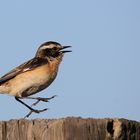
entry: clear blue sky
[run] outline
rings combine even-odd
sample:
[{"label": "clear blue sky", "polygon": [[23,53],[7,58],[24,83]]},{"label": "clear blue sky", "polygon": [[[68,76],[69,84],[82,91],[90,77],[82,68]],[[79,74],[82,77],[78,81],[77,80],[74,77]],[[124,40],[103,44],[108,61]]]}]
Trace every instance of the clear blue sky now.
[{"label": "clear blue sky", "polygon": [[[57,1],[41,0],[37,1],[33,0],[14,0],[10,1],[6,0],[0,2],[0,74],[1,76],[20,64],[33,57],[39,45],[44,42],[51,40],[56,41],[64,45],[71,45],[73,52],[66,55],[60,67],[58,76],[54,83],[47,89],[36,95],[37,96],[48,97],[56,94],[58,97],[48,103],[43,103],[39,104],[38,108],[49,107],[49,111],[38,115],[34,114],[29,118],[59,118],[69,116],[75,116],[99,118],[125,118],[140,121],[140,113],[139,109],[140,105],[140,1],[136,0],[69,0],[71,1],[61,0]],[[14,100],[14,98],[6,95],[0,94],[0,120],[18,119],[24,116],[28,111],[24,106]],[[30,100],[28,103],[31,104]]]}]

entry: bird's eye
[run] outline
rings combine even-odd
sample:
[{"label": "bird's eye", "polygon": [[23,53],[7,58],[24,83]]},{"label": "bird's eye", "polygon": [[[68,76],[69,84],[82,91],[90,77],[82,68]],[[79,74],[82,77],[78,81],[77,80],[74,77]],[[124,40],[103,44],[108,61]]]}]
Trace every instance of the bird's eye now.
[{"label": "bird's eye", "polygon": [[57,47],[54,47],[53,50],[57,50]]}]

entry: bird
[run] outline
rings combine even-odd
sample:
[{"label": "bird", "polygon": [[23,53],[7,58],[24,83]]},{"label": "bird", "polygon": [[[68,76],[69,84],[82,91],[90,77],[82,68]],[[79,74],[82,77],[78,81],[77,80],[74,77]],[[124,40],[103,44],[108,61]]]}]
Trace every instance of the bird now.
[{"label": "bird", "polygon": [[[48,98],[36,97],[32,97],[31,95],[35,94],[43,90],[49,86],[55,79],[57,75],[59,67],[60,64],[65,53],[71,52],[71,50],[64,50],[71,47],[72,46],[64,46],[57,42],[53,41],[49,41],[40,45],[34,57],[26,62],[18,66],[0,78],[0,94],[7,94],[15,97],[16,100],[25,106],[30,110],[28,114],[25,117],[25,118],[30,116],[33,112],[38,113],[46,111],[49,108],[47,108],[40,110],[34,109],[33,106],[37,105],[40,101],[47,102],[51,99],[55,97],[56,95],[53,96]],[[33,99],[37,102],[35,102],[30,106],[24,102],[23,103],[22,99]]]}]

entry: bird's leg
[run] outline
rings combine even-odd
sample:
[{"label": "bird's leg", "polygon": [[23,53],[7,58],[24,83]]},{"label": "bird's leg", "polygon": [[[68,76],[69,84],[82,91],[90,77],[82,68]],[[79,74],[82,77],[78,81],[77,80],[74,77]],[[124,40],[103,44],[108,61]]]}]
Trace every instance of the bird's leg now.
[{"label": "bird's leg", "polygon": [[47,108],[41,110],[37,110],[33,109],[35,110],[30,110],[30,111],[24,118],[28,117],[27,118],[34,112],[37,113],[43,112],[49,109]]},{"label": "bird's leg", "polygon": [[54,99],[52,98],[56,97],[56,95],[53,96],[48,98],[36,97],[24,97],[27,99],[33,99],[38,100],[31,105],[31,106],[35,106],[36,105],[41,101],[45,102],[49,102],[49,100]]},{"label": "bird's leg", "polygon": [[29,109],[30,109],[30,112],[23,118],[29,117],[34,111],[34,113],[38,113],[46,111],[48,108],[47,108],[40,110],[33,109],[33,108],[26,104],[17,97],[15,97],[16,100],[25,106]]}]

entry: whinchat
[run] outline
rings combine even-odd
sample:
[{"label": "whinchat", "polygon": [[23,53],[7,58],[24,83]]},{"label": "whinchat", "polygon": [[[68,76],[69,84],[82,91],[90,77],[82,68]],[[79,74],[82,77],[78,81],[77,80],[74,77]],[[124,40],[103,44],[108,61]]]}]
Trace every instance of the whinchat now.
[{"label": "whinchat", "polygon": [[[41,45],[40,46],[37,51],[34,58],[26,62],[15,68],[0,78],[0,93],[5,93],[10,95],[15,96],[15,99],[27,107],[30,111],[25,117],[28,117],[32,112],[39,113],[47,110],[47,108],[41,110],[37,110],[31,107],[41,101],[46,102],[51,99],[55,97],[55,96],[48,98],[34,97],[30,97],[30,95],[32,95],[46,88],[53,82],[56,77],[58,71],[59,65],[62,60],[64,53],[71,52],[70,50],[63,50],[72,46],[62,46],[62,45],[58,43],[53,41],[48,41],[50,42],[46,42]],[[28,99],[34,99],[37,101],[31,106],[30,106],[20,100],[25,98]]]}]

